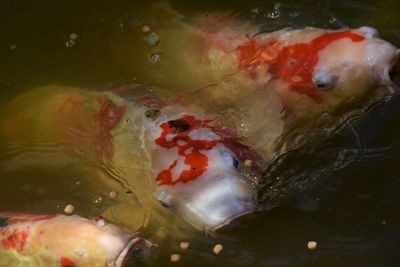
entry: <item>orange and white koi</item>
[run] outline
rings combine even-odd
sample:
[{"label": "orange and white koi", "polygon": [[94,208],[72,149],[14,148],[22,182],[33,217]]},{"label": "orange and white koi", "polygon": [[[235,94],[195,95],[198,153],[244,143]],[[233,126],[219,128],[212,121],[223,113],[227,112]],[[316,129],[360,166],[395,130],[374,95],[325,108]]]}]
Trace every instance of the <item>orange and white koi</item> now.
[{"label": "orange and white koi", "polygon": [[94,220],[89,220],[75,215],[69,216],[52,214],[42,215],[11,213],[0,213],[0,250],[1,256],[0,261],[0,265],[7,264],[7,259],[29,263],[29,266],[51,266],[70,267],[93,266],[123,266],[125,261],[129,256],[129,251],[135,249],[150,250],[151,244],[145,240],[140,238],[135,235],[124,232],[116,226],[105,222],[101,217]]},{"label": "orange and white koi", "polygon": [[273,32],[260,32],[258,25],[233,16],[215,14],[168,28],[155,29],[161,40],[156,50],[166,55],[151,71],[160,73],[156,77],[162,77],[162,81],[182,89],[189,99],[208,109],[219,109],[233,117],[235,129],[248,139],[254,147],[261,148],[266,157],[273,158],[284,148],[276,144],[277,140],[301,124],[314,121],[324,114],[334,114],[340,118],[359,107],[374,101],[389,90],[376,90],[380,87],[393,86],[391,75],[399,62],[399,50],[391,44],[379,38],[376,30],[370,27],[362,27],[354,29],[329,30],[309,27],[301,29],[285,29]]},{"label": "orange and white koi", "polygon": [[[198,228],[210,230],[227,223],[241,215],[254,211],[255,205],[253,199],[254,191],[252,178],[260,177],[264,161],[257,152],[245,144],[234,131],[222,126],[216,115],[206,113],[201,109],[190,105],[184,106],[176,104],[167,105],[161,101],[147,97],[137,99],[132,103],[111,93],[101,93],[69,88],[47,87],[22,95],[11,104],[10,117],[2,123],[2,132],[8,137],[4,138],[16,142],[38,138],[62,144],[65,153],[74,153],[80,151],[85,153],[77,153],[79,157],[85,157],[111,166],[122,174],[123,184],[131,189],[145,206],[156,212],[162,208],[159,202],[173,210],[184,219]],[[52,162],[58,157],[51,155],[43,163]],[[114,180],[105,176],[106,183],[110,185]],[[244,166],[244,160],[251,161],[251,166]],[[38,103],[32,100],[38,97]]]},{"label": "orange and white koi", "polygon": [[[207,99],[218,99],[224,103],[230,100],[239,105],[247,98],[257,101],[254,95],[260,98],[256,91],[265,91],[279,95],[284,110],[291,113],[296,119],[323,111],[342,106],[342,104],[361,99],[367,95],[374,93],[377,86],[391,84],[390,72],[400,59],[398,49],[388,42],[378,38],[378,32],[372,27],[362,27],[354,29],[331,30],[307,27],[303,29],[285,29],[273,32],[260,32],[258,25],[224,14],[214,14],[190,23],[182,23],[174,27],[156,30],[162,40],[156,49],[166,55],[155,71],[159,71],[164,83],[171,79],[171,83],[178,87],[193,88],[192,92],[202,91],[206,94],[199,94]],[[212,104],[219,104],[213,100]]]}]

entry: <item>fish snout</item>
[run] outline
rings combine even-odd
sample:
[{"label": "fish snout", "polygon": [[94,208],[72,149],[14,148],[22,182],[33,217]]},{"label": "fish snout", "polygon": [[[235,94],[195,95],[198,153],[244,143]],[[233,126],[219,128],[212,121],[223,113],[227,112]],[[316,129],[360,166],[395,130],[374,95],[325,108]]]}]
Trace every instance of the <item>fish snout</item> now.
[{"label": "fish snout", "polygon": [[365,37],[370,38],[379,38],[379,32],[375,28],[368,26],[363,26],[355,30],[363,34]]},{"label": "fish snout", "polygon": [[395,47],[391,44],[386,42],[379,39],[376,39],[373,43],[369,44],[366,52],[367,64],[371,66],[374,71],[378,81],[380,84],[389,86],[393,84],[393,77],[398,83],[398,77],[400,50]]},{"label": "fish snout", "polygon": [[387,76],[386,78],[393,86],[393,83],[396,87],[400,88],[400,50],[399,48],[396,52],[396,56],[393,60],[393,62],[388,68],[386,71],[385,75]]},{"label": "fish snout", "polygon": [[144,239],[135,236],[129,240],[125,246],[121,251],[117,257],[116,257],[114,266],[119,267],[129,266],[133,265],[134,266],[138,265],[138,263],[142,263],[147,261],[151,254],[151,252],[155,245]]},{"label": "fish snout", "polygon": [[202,188],[194,193],[192,195],[181,207],[183,210],[184,216],[188,222],[198,228],[213,231],[229,223],[233,220],[241,216],[255,211],[254,192],[253,186],[249,182],[233,173],[226,173],[221,176],[221,174],[210,180],[210,184],[202,186]]}]

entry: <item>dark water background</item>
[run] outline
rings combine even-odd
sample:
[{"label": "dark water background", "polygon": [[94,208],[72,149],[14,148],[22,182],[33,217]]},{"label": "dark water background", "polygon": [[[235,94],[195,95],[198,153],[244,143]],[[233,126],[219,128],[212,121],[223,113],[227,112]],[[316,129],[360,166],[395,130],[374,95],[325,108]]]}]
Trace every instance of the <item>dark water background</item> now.
[{"label": "dark water background", "polygon": [[[183,252],[179,250],[179,240],[169,239],[157,249],[150,262],[150,266],[325,266],[399,266],[400,225],[400,101],[398,97],[379,104],[359,119],[349,122],[346,128],[318,143],[313,143],[289,156],[273,175],[310,177],[314,176],[323,177],[324,182],[298,198],[293,205],[287,205],[245,218],[214,237],[199,233],[192,238],[190,248]],[[138,26],[147,23],[154,4],[143,1],[101,1],[52,1],[48,0],[28,1],[15,0],[0,2],[0,100],[7,101],[22,92],[36,86],[51,84],[75,86],[99,90],[120,83],[130,82],[153,75],[141,67],[141,59],[149,56],[140,39],[137,43],[128,44],[141,55],[132,58],[117,50],[118,44],[127,41]],[[279,16],[270,18],[277,1],[171,1],[171,6],[185,16],[189,16],[217,11],[232,11],[244,14],[264,25],[266,31],[288,26],[299,27],[310,25],[333,28],[345,26],[356,27],[367,25],[377,28],[382,38],[400,47],[400,2],[387,0],[379,1],[280,1]],[[74,170],[53,166],[46,171],[32,169],[14,171],[3,166],[1,170],[0,209],[23,208],[40,211],[44,205],[55,212],[61,212],[64,203],[91,200],[93,195],[87,196],[73,186],[87,170]],[[69,33],[76,33],[80,36],[73,47],[66,48]],[[169,255],[175,252],[182,253],[182,258],[179,263],[170,263]],[[223,244],[224,249],[218,257],[212,253],[212,246],[217,243]],[[50,195],[45,193],[54,189],[52,185],[65,184],[71,185]],[[308,250],[306,244],[310,239],[318,242],[317,250]],[[14,178],[24,176],[25,188]],[[322,158],[319,165],[311,164]]]}]

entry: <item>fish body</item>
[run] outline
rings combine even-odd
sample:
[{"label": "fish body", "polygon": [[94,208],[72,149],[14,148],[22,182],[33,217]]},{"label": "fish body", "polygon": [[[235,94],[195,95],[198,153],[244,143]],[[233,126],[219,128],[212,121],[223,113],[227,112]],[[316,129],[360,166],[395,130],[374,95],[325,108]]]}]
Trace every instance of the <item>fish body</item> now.
[{"label": "fish body", "polygon": [[[254,211],[254,186],[249,177],[260,177],[264,160],[257,152],[242,142],[239,136],[221,124],[218,115],[208,114],[201,109],[190,105],[167,104],[155,98],[141,97],[128,101],[112,93],[93,92],[71,88],[47,87],[20,96],[12,103],[9,111],[12,116],[2,123],[2,132],[11,143],[39,138],[62,144],[61,152],[67,155],[76,155],[119,174],[117,177],[102,173],[98,175],[105,186],[115,186],[116,191],[129,190],[134,192],[138,200],[153,213],[168,217],[165,212],[165,207],[199,229],[211,230],[219,227],[242,215]],[[40,110],[28,103],[35,94],[42,102]],[[244,167],[244,160],[252,160],[252,166]],[[51,155],[42,163],[51,162],[56,158]],[[28,131],[23,127],[34,127],[35,131]],[[130,201],[128,195],[125,200]]]},{"label": "fish body", "polygon": [[[156,64],[149,63],[149,72],[156,73],[155,77],[161,79],[161,83],[170,84],[192,101],[208,110],[217,110],[226,114],[226,121],[232,120],[231,126],[243,136],[266,157],[273,158],[293,147],[281,144],[280,139],[296,129],[300,125],[310,125],[324,115],[337,117],[331,119],[326,126],[330,128],[341,119],[362,106],[369,105],[389,90],[381,88],[393,87],[390,75],[392,69],[398,64],[399,56],[398,49],[390,43],[379,38],[376,30],[370,27],[333,30],[308,27],[301,29],[292,29],[288,28],[272,32],[262,32],[258,24],[227,14],[212,14],[207,16],[178,23],[171,27],[153,29],[160,35],[160,42],[156,50],[166,56]],[[119,49],[129,55],[129,47]],[[304,135],[308,129],[296,135]]]},{"label": "fish body", "polygon": [[[98,162],[109,171],[102,180],[117,180],[119,184],[131,189],[144,206],[165,215],[159,202],[198,228],[208,230],[217,228],[244,214],[255,211],[253,181],[258,179],[264,161],[259,155],[267,159],[273,159],[292,148],[285,143],[298,143],[298,136],[286,134],[302,123],[313,129],[313,121],[322,114],[333,114],[339,110],[351,111],[354,104],[375,93],[377,85],[390,82],[389,71],[398,61],[398,51],[394,46],[376,37],[376,33],[370,28],[349,29],[335,31],[311,28],[257,34],[257,27],[249,23],[240,23],[234,20],[221,20],[212,16],[194,25],[183,25],[160,34],[161,40],[158,48],[170,56],[158,66],[162,76],[170,78],[178,86],[199,81],[207,81],[205,86],[181,94],[199,105],[165,104],[155,98],[138,98],[130,101],[112,93],[92,92],[75,88],[48,87],[23,94],[6,107],[6,114],[10,114],[0,125],[6,141],[48,139],[61,145],[63,152],[74,153]],[[55,160],[52,156],[42,162],[51,162]],[[244,164],[246,160],[251,163],[249,167]],[[245,136],[246,143],[241,142]]]},{"label": "fish body", "polygon": [[140,244],[148,248],[150,247],[150,243],[131,234],[127,234],[116,226],[105,222],[104,219],[90,220],[75,215],[71,216],[52,214],[41,215],[9,213],[0,213],[0,252],[2,256],[0,260],[1,265],[8,258],[27,263],[31,266],[52,266],[69,267],[92,266],[123,266],[124,261],[128,256],[129,250]]},{"label": "fish body", "polygon": [[[194,77],[180,75],[184,79],[190,81],[197,76],[198,79],[219,82],[226,80],[235,80],[246,94],[252,94],[251,90],[275,90],[285,99],[290,94],[298,96],[297,101],[301,101],[302,98],[310,100],[321,107],[328,104],[333,104],[333,99],[344,101],[343,98],[356,97],[367,92],[378,85],[390,83],[389,72],[398,61],[398,51],[396,47],[378,37],[378,32],[370,27],[362,27],[354,29],[331,30],[307,27],[303,29],[285,29],[273,32],[260,32],[258,25],[224,14],[216,14],[201,19],[190,25],[184,23],[179,27],[166,29],[164,46],[160,43],[160,49],[173,54],[182,65],[186,66],[188,72],[192,72]],[[177,49],[173,49],[173,40],[177,40],[178,35],[182,35],[181,42],[175,42]],[[241,93],[231,90],[230,94],[235,93],[241,97]],[[212,89],[218,94],[218,84]]]}]

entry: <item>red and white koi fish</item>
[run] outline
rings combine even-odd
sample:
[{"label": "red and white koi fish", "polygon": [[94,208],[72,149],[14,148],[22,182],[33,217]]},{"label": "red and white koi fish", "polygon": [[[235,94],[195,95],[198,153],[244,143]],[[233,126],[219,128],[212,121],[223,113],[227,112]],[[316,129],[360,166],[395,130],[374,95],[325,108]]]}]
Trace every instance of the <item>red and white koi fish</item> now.
[{"label": "red and white koi fish", "polygon": [[[1,125],[2,132],[11,143],[34,142],[38,139],[62,145],[64,152],[71,153],[80,151],[77,156],[88,157],[117,171],[120,175],[119,179],[134,192],[140,201],[155,212],[166,214],[158,201],[198,228],[208,230],[217,228],[244,214],[255,210],[253,180],[261,175],[263,160],[254,150],[242,143],[240,138],[233,131],[219,125],[218,116],[207,114],[202,110],[193,106],[168,105],[150,98],[141,98],[133,102],[129,102],[113,94],[93,92],[70,88],[47,87],[22,95],[12,102],[9,111],[10,116]],[[47,151],[43,164],[51,164],[58,158]],[[116,181],[109,177],[105,177],[109,185]],[[17,164],[25,161],[19,156]],[[118,182],[112,186],[121,186]],[[40,160],[40,154],[35,158]],[[250,164],[243,164],[247,160]]]},{"label": "red and white koi fish", "polygon": [[145,240],[140,238],[132,234],[127,234],[114,225],[106,223],[101,217],[96,220],[89,220],[75,215],[71,216],[59,215],[54,214],[42,215],[11,213],[0,213],[0,265],[3,266],[20,266],[16,262],[27,264],[30,266],[57,266],[64,267],[99,266],[123,266],[131,250],[138,249],[150,250],[151,244]]},{"label": "red and white koi fish", "polygon": [[[399,55],[398,49],[389,43],[378,38],[378,32],[372,27],[361,27],[357,29],[330,30],[314,28],[307,28],[296,30],[288,29],[267,33],[260,32],[258,26],[231,16],[214,14],[191,25],[185,24],[168,29],[160,29],[161,40],[158,49],[166,54],[171,54],[176,66],[184,66],[178,76],[183,80],[187,82],[197,78],[198,81],[220,82],[227,79],[233,79],[240,83],[241,93],[230,90],[230,94],[235,93],[241,97],[247,94],[253,94],[250,89],[255,89],[275,90],[284,98],[297,94],[297,101],[303,98],[320,105],[345,100],[350,97],[358,97],[377,85],[390,83],[389,72],[398,61]],[[218,95],[218,86],[214,86],[213,91]],[[223,97],[232,97],[226,92]],[[166,68],[170,63],[166,57]],[[185,75],[185,70],[193,75]]]},{"label": "red and white koi fish", "polygon": [[[173,27],[153,29],[161,36],[157,50],[166,56],[152,68],[153,73],[159,71],[158,77],[162,77],[162,81],[180,88],[188,88],[190,99],[208,109],[225,109],[228,115],[234,114],[235,120],[240,122],[235,125],[237,131],[247,138],[253,146],[262,149],[267,157],[274,157],[283,148],[276,145],[276,141],[300,123],[304,124],[318,118],[323,114],[340,114],[352,111],[361,104],[376,100],[385,90],[375,90],[381,86],[385,87],[392,84],[390,73],[399,61],[399,50],[389,43],[379,38],[376,30],[370,27],[362,27],[355,29],[329,30],[314,28],[307,28],[296,30],[288,29],[267,33],[260,32],[258,26],[231,16],[223,15],[211,15],[190,24],[182,23]],[[123,53],[129,53],[129,48],[125,48]]]},{"label": "red and white koi fish", "polygon": [[[148,147],[151,152],[157,190],[157,197],[163,205],[170,206],[182,213],[187,220],[198,228],[208,229],[215,229],[242,215],[249,213],[255,210],[253,199],[254,193],[252,182],[248,177],[242,176],[241,171],[245,171],[248,175],[260,178],[263,159],[252,149],[241,143],[239,138],[228,129],[219,127],[214,124],[212,116],[174,106],[170,106],[160,110],[159,116],[146,127],[145,132],[148,141]],[[243,166],[246,160],[251,161],[251,166]]]}]

